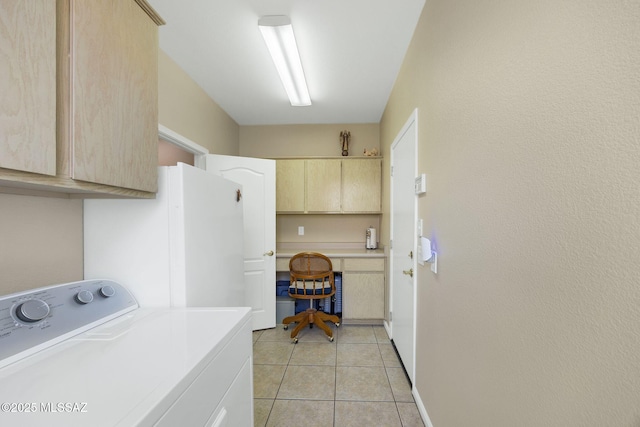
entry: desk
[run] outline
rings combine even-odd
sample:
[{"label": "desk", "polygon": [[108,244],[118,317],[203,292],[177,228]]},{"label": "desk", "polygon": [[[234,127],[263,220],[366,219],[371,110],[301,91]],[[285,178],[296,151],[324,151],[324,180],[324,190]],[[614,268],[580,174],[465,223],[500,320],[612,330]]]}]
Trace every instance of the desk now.
[{"label": "desk", "polygon": [[334,272],[342,272],[342,312],[343,320],[383,320],[385,316],[385,255],[384,250],[350,249],[320,248],[302,249],[283,248],[278,250],[276,256],[276,272],[288,273],[289,267],[289,259],[296,253],[308,250],[323,253],[331,259]]}]

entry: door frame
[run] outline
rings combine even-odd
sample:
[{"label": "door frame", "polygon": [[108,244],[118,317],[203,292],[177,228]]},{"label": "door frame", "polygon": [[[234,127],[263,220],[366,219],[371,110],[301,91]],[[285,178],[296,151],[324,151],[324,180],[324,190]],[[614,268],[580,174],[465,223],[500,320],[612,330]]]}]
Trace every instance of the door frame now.
[{"label": "door frame", "polygon": [[[390,237],[391,243],[389,253],[389,311],[393,312],[394,305],[393,301],[394,289],[394,251],[393,247],[394,233],[394,201],[393,170],[395,162],[393,148],[399,142],[410,127],[415,124],[414,154],[412,164],[402,165],[401,167],[413,168],[413,174],[417,177],[418,169],[418,109],[415,108],[401,129],[397,134],[390,146],[390,203],[389,207],[390,217]],[[413,317],[412,352],[413,366],[404,368],[411,370],[410,378],[415,379],[416,349],[417,289],[417,257],[415,256],[417,247],[417,232],[413,233],[412,249],[414,256],[412,260],[412,268],[414,272],[412,279],[413,295]],[[415,231],[418,215],[418,202],[417,197],[413,197],[413,209],[414,224],[413,228]],[[393,318],[391,317],[389,321],[387,330],[391,339],[393,339]],[[412,388],[415,388],[415,384],[412,384]]]},{"label": "door frame", "polygon": [[205,162],[205,156],[210,153],[208,149],[196,143],[164,126],[160,124],[158,126],[158,134],[159,138],[180,148],[185,151],[194,154],[194,166],[204,170],[206,169]]}]

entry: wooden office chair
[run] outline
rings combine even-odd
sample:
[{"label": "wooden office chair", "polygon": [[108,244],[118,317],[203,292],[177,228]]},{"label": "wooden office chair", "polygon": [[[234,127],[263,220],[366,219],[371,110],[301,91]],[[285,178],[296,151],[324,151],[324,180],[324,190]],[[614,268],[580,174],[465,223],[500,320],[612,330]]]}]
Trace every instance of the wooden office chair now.
[{"label": "wooden office chair", "polygon": [[323,322],[328,321],[333,322],[336,326],[340,326],[339,317],[316,310],[313,303],[314,299],[322,299],[333,296],[336,290],[331,260],[323,254],[312,252],[304,252],[294,255],[289,261],[290,279],[289,296],[295,299],[306,299],[310,301],[310,307],[305,311],[283,319],[284,329],[288,329],[288,325],[293,322],[299,323],[291,333],[291,337],[294,343],[298,342],[297,334],[307,325],[316,325],[324,331],[330,341],[334,340],[332,330]]}]

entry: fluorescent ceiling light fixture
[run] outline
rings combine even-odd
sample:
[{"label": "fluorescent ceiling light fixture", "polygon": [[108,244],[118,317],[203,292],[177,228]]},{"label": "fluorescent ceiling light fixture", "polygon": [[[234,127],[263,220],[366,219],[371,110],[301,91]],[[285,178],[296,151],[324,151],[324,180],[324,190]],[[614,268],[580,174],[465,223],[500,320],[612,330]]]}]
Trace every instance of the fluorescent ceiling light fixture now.
[{"label": "fluorescent ceiling light fixture", "polygon": [[286,16],[266,16],[259,19],[258,24],[286,91],[292,106],[306,106],[311,105],[311,101],[306,82],[290,19]]}]

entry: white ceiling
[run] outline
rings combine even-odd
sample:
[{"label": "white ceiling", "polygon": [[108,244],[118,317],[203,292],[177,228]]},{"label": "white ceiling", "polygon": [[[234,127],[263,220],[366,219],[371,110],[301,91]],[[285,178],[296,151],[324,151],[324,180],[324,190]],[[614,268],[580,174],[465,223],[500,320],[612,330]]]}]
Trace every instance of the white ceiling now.
[{"label": "white ceiling", "polygon": [[[150,0],[150,4],[168,23],[160,28],[160,48],[175,61],[240,125],[335,123],[375,123],[379,122],[423,6],[423,0]],[[313,104],[308,107],[291,107],[257,26],[259,17],[267,15],[286,15],[291,18]]]}]

